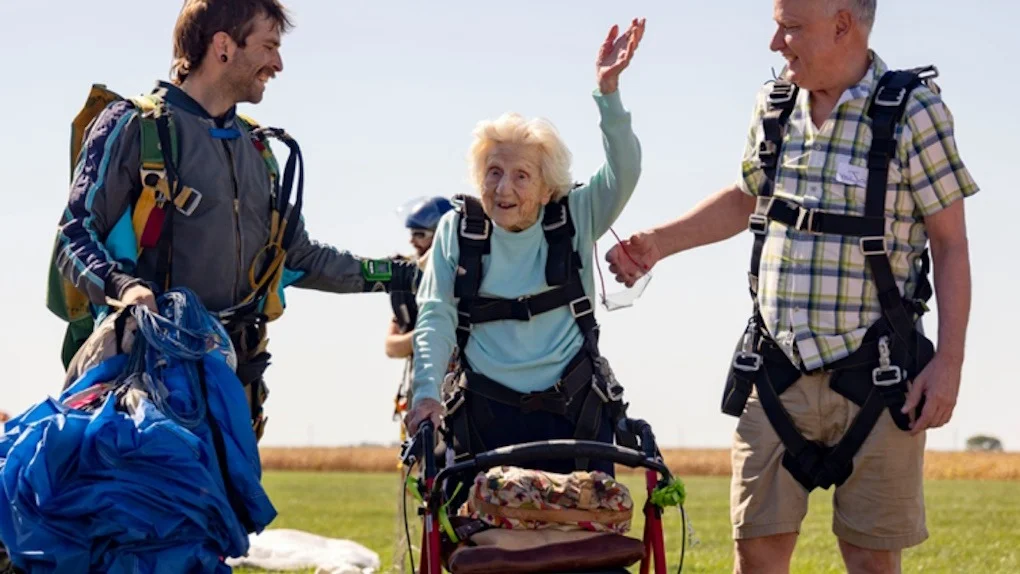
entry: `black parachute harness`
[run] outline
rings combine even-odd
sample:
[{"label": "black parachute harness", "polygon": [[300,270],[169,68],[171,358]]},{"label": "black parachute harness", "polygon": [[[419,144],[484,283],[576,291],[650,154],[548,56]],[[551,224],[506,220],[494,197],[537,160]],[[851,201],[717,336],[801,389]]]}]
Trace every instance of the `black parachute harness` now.
[{"label": "black parachute harness", "polygon": [[[548,246],[546,265],[546,281],[551,288],[538,294],[511,299],[482,296],[479,292],[483,274],[482,256],[490,252],[492,222],[485,214],[478,198],[458,194],[453,198],[458,210],[459,265],[463,271],[455,279],[455,295],[458,299],[457,345],[459,356],[459,368],[446,376],[456,382],[446,402],[447,441],[451,440],[458,460],[487,449],[476,429],[496,422],[484,401],[472,401],[473,395],[518,408],[524,412],[545,411],[565,416],[575,424],[574,439],[592,440],[597,436],[606,408],[613,423],[617,442],[623,446],[636,446],[636,438],[617,424],[626,418],[626,405],[623,401],[623,389],[598,349],[598,325],[594,316],[594,305],[584,290],[580,272],[583,264],[571,241],[576,232],[568,207],[567,197],[548,203],[541,223]],[[529,393],[516,392],[472,369],[465,355],[465,349],[474,325],[495,321],[529,321],[532,317],[561,307],[567,307],[584,337],[583,347],[570,362],[558,382],[548,390]],[[579,469],[587,468],[588,460],[578,459],[574,462]]]},{"label": "black parachute harness", "polygon": [[[904,431],[910,430],[910,418],[901,412],[910,378],[917,375],[934,355],[934,345],[917,330],[916,321],[926,310],[932,290],[927,278],[929,261],[927,249],[919,257],[918,283],[912,296],[906,299],[898,289],[888,256],[885,208],[889,164],[897,149],[896,128],[903,118],[912,90],[938,74],[934,67],[884,73],[866,109],[871,122],[872,144],[867,156],[868,173],[864,216],[858,216],[802,207],[799,203],[772,195],[786,126],[796,105],[799,87],[778,79],[771,88],[762,122],[764,137],[757,152],[766,178],[758,194],[756,210],[749,218],[748,228],[754,235],[748,283],[754,304],[754,312],[735,350],[722,403],[722,412],[740,417],[753,387],[757,389],[763,410],[786,449],[782,464],[808,491],[843,484],[853,471],[852,460],[886,408],[897,426]],[[770,222],[801,232],[856,237],[877,290],[883,316],[866,333],[861,347],[849,356],[822,368],[831,373],[830,388],[861,407],[842,439],[832,447],[803,437],[780,402],[779,396],[807,372],[792,362],[765,330],[757,299],[759,265]],[[920,414],[924,399],[915,411]]]}]

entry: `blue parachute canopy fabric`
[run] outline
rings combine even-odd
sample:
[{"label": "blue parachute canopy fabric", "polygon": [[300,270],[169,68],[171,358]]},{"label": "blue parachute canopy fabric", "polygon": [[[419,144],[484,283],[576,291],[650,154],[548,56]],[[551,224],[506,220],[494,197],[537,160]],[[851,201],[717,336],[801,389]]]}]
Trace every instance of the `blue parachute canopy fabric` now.
[{"label": "blue parachute canopy fabric", "polygon": [[[261,484],[261,466],[244,390],[224,357],[223,346],[230,343],[221,327],[190,292],[181,288],[159,297],[160,316],[138,307],[131,310],[140,326],[131,355],[119,354],[90,369],[57,399],[44,400],[8,422],[0,443],[0,535],[15,566],[29,573],[98,572],[118,573],[185,572],[229,573],[224,558],[242,556],[248,551],[248,532],[261,532],[277,514]],[[111,381],[117,387],[91,409],[73,409],[63,402],[80,391]]]}]

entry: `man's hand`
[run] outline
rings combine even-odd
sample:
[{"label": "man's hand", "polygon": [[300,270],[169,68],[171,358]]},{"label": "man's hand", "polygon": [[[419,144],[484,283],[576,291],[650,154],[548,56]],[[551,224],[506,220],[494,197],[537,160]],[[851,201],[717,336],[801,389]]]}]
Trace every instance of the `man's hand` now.
[{"label": "man's hand", "polygon": [[631,288],[638,279],[649,271],[661,258],[661,251],[656,244],[654,234],[646,232],[640,232],[610,249],[605,258],[609,265],[610,272],[614,273],[617,281]]},{"label": "man's hand", "polygon": [[[420,281],[422,273],[415,262],[399,258],[390,258],[382,260],[363,260],[362,265],[362,276],[364,280],[363,292],[416,292]],[[385,263],[390,268],[388,272],[376,272],[376,266],[381,263]]]},{"label": "man's hand", "polygon": [[137,305],[145,305],[151,312],[158,313],[155,297],[153,293],[149,288],[142,284],[136,284],[127,288],[122,295],[120,301],[124,306]]},{"label": "man's hand", "polygon": [[430,399],[423,399],[411,408],[405,418],[405,426],[409,434],[412,435],[416,433],[421,423],[430,419],[437,429],[441,424],[444,406],[436,400]]},{"label": "man's hand", "polygon": [[645,19],[634,19],[629,29],[622,35],[617,37],[619,30],[618,25],[613,25],[599,51],[596,66],[596,75],[600,93],[605,95],[617,91],[619,76],[629,64],[639,44],[645,30]]},{"label": "man's hand", "polygon": [[930,239],[936,297],[939,309],[938,349],[930,362],[913,381],[904,406],[904,413],[915,408],[923,394],[926,402],[920,417],[913,423],[911,433],[915,435],[929,428],[940,428],[950,420],[957,401],[965,352],[965,335],[969,318],[971,292],[969,251],[963,200],[958,200],[942,210],[925,218],[925,224]]},{"label": "man's hand", "polygon": [[902,411],[904,414],[913,413],[923,394],[925,398],[925,405],[919,418],[912,423],[910,434],[915,435],[929,428],[938,428],[949,422],[956,404],[961,380],[962,362],[949,359],[937,352],[934,357],[914,380],[911,385]]}]

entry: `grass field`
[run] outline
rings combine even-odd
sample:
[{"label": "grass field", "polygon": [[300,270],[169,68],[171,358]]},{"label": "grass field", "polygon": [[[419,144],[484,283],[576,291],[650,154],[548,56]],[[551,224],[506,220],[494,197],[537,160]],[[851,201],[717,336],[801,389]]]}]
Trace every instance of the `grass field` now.
[{"label": "grass field", "polygon": [[[984,480],[929,480],[926,484],[930,540],[905,554],[903,573],[1020,573],[1020,482]],[[397,519],[398,475],[394,472],[339,472],[267,471],[264,481],[280,515],[270,528],[296,528],[332,537],[351,539],[379,553],[383,572],[392,571],[394,548],[398,538]],[[721,477],[692,477],[681,474],[688,488],[687,510],[698,542],[687,550],[684,573],[730,573],[732,548],[728,512],[728,479]],[[831,530],[831,491],[814,491],[811,500],[811,510],[803,526],[794,559],[793,572],[806,574],[844,572]],[[679,550],[680,524],[679,511],[667,513],[666,534],[671,570],[675,571]],[[640,502],[642,478],[637,475],[626,475],[622,478]],[[641,516],[636,516],[633,532],[641,533]]]}]

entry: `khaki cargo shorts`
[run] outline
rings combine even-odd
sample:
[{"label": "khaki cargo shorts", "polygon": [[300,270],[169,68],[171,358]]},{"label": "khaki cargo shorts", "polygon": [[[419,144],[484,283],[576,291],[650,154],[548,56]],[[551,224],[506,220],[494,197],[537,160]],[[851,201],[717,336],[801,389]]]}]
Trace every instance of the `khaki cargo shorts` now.
[{"label": "khaki cargo shorts", "polygon": [[[886,409],[853,460],[853,472],[844,484],[835,488],[833,503],[833,531],[838,538],[865,549],[894,551],[919,544],[927,538],[923,492],[923,464],[925,433],[913,436],[899,429]],[[785,449],[764,413],[755,389],[736,427],[732,451],[731,516],[735,540],[798,532],[808,509],[808,492],[781,464]],[[853,420],[860,407],[829,388],[827,373],[802,377],[781,395],[780,399],[800,433],[807,439],[822,441],[831,446],[838,442]]]}]

